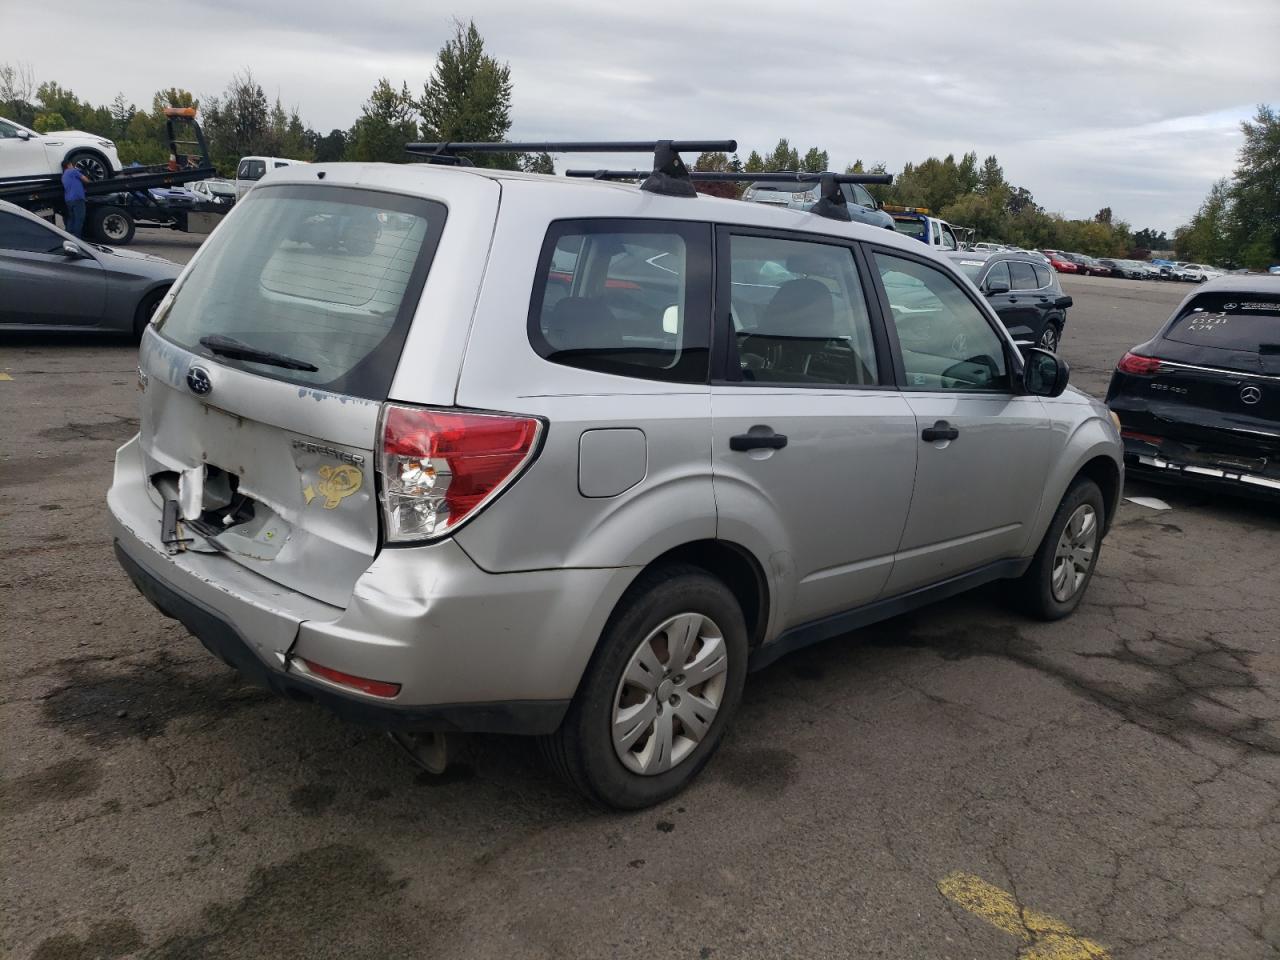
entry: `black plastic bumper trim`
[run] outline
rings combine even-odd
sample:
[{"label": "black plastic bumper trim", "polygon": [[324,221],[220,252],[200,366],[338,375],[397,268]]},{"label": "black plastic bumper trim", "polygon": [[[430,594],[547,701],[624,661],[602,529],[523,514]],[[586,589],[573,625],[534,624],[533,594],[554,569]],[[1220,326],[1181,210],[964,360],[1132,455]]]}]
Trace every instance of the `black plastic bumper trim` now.
[{"label": "black plastic bumper trim", "polygon": [[429,732],[475,732],[532,735],[553,733],[559,726],[569,706],[570,700],[519,700],[404,707],[372,703],[346,695],[293,674],[275,670],[263,663],[233,626],[206,605],[159,579],[124,550],[118,539],[113,543],[117,560],[140,592],[164,615],[183,624],[209,651],[242,674],[249,681],[292,699],[316,702],[349,722],[391,730]]}]

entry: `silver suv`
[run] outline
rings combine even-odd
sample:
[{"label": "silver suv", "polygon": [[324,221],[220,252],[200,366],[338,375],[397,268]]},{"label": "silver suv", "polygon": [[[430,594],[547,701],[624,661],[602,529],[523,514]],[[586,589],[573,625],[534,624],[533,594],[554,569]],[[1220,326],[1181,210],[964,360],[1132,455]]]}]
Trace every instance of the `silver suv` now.
[{"label": "silver suv", "polygon": [[141,433],[119,449],[108,499],[117,558],[144,595],[245,676],[290,696],[321,702],[348,717],[402,732],[481,731],[540,735],[555,766],[590,798],[615,807],[638,808],[674,795],[709,761],[738,707],[747,673],[788,652],[997,578],[1030,613],[1049,620],[1072,612],[1089,582],[1122,485],[1122,445],[1106,408],[1066,386],[1066,364],[1043,350],[1020,353],[989,306],[961,274],[918,242],[883,229],[757,204],[465,167],[334,164],[283,168],[248,194],[204,245],[159,308],[140,345]]}]

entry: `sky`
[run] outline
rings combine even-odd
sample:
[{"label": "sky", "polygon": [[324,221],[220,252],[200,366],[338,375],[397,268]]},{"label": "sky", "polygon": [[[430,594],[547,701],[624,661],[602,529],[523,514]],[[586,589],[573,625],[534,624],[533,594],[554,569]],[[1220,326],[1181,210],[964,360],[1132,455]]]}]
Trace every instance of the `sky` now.
[{"label": "sky", "polygon": [[[206,97],[219,94],[233,73],[248,67],[262,86],[319,131],[350,126],[379,76],[419,93],[456,18],[474,19],[491,54],[512,67],[514,139],[737,138],[743,158],[753,148],[765,153],[782,135],[802,151],[815,145],[829,151],[833,169],[860,158],[899,169],[904,162],[968,151],[997,155],[1010,182],[1029,188],[1042,207],[1073,217],[1091,217],[1104,205],[1133,226],[1169,231],[1190,219],[1215,179],[1231,174],[1241,141],[1239,126],[1261,102],[1280,103],[1280,0],[1198,2],[911,0],[794,5],[746,0],[629,0],[471,0],[453,6],[392,0],[176,0],[158,7],[152,0],[64,0],[56,5],[0,0],[0,63],[28,63],[38,82],[53,79],[94,103],[108,103],[118,92],[145,106],[156,89],[176,86]],[[557,165],[603,166],[597,159],[557,157]]]}]

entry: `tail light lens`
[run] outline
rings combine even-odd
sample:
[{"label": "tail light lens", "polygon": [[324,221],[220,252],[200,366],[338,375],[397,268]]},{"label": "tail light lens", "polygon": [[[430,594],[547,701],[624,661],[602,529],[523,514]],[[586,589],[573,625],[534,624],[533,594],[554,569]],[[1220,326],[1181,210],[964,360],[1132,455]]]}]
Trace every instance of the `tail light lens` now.
[{"label": "tail light lens", "polygon": [[537,418],[444,411],[390,404],[384,407],[383,445],[379,458],[382,502],[387,542],[421,541],[441,537],[499,495],[535,455],[543,425]]},{"label": "tail light lens", "polygon": [[1161,361],[1155,358],[1147,357],[1131,353],[1126,353],[1117,366],[1118,371],[1129,374],[1149,376],[1158,372],[1161,366]]}]

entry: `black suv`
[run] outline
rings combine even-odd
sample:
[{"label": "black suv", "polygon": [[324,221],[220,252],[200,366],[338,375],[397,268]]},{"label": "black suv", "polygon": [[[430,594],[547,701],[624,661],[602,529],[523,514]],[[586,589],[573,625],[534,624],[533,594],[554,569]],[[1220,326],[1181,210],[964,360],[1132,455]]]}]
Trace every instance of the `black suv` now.
[{"label": "black suv", "polygon": [[1073,303],[1072,298],[1063,293],[1056,272],[1040,259],[1027,254],[1011,253],[984,254],[978,251],[964,251],[946,254],[955,264],[983,293],[1015,340],[1034,344],[1055,352],[1058,348],[1066,321],[1066,311]]}]

